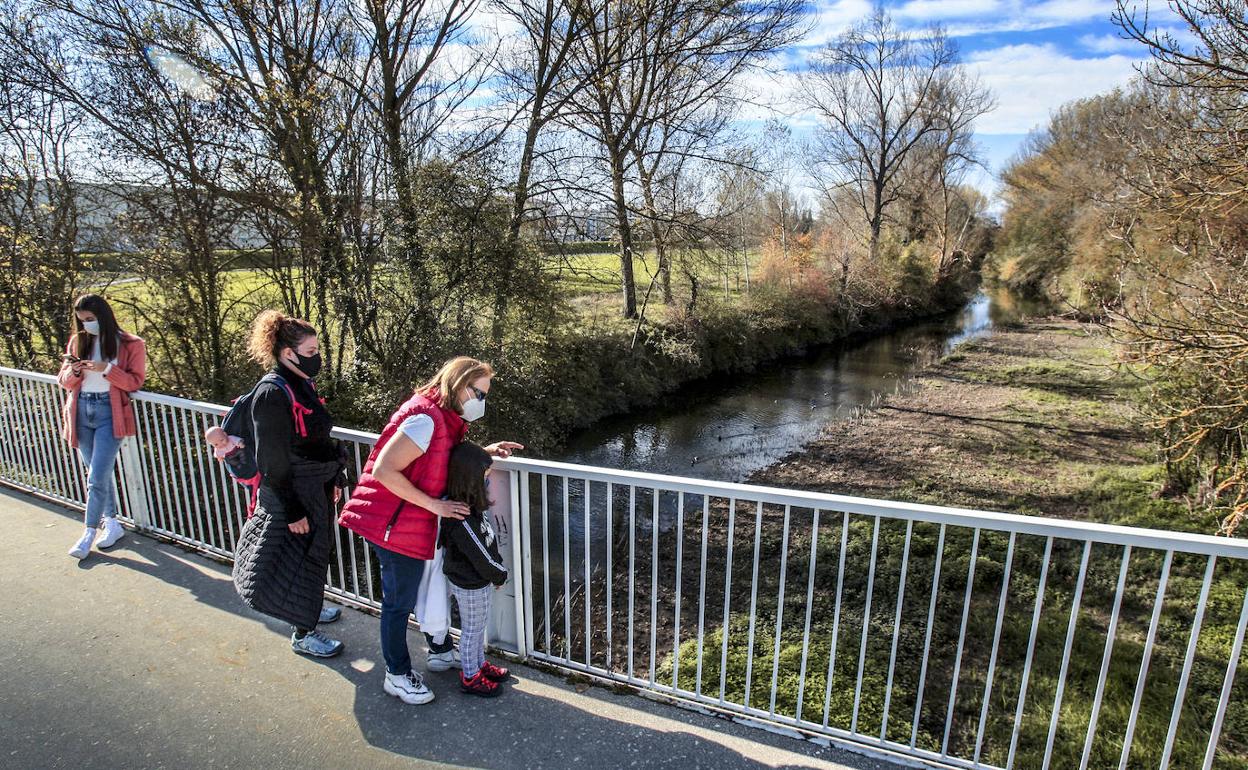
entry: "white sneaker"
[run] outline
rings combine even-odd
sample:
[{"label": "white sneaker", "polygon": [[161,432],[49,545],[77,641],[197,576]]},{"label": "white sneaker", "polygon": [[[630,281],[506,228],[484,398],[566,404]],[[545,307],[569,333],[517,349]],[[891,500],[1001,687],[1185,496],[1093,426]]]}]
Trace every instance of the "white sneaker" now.
[{"label": "white sneaker", "polygon": [[407,704],[418,705],[431,702],[434,698],[434,694],[423,681],[422,677],[414,672],[398,675],[387,672],[384,680],[383,689],[387,694],[394,696]]},{"label": "white sneaker", "polygon": [[452,669],[462,669],[461,657],[458,648],[454,648],[442,653],[430,653],[427,657],[427,668],[431,671],[440,672]]},{"label": "white sneaker", "polygon": [[95,547],[101,549],[105,549],[110,547],[117,543],[125,534],[125,528],[113,517],[106,517],[103,521],[102,533]]},{"label": "white sneaker", "polygon": [[97,529],[88,527],[84,532],[78,543],[67,552],[70,556],[80,560],[84,559],[89,553],[97,534]]}]

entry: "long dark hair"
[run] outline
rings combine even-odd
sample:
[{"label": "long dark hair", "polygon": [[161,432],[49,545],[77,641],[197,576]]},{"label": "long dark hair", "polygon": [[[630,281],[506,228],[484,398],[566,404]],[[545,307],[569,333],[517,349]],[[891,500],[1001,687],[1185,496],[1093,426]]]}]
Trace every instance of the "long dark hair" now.
[{"label": "long dark hair", "polygon": [[119,352],[121,331],[110,305],[102,296],[94,294],[86,294],[79,297],[74,303],[72,317],[72,326],[76,340],[77,356],[82,359],[89,359],[92,352],[93,336],[86,332],[77,314],[80,311],[91,312],[99,323],[99,338],[101,353],[104,360],[108,361],[116,358]]},{"label": "long dark hair", "polygon": [[464,441],[455,446],[450,453],[446,493],[449,499],[467,504],[475,513],[485,512],[491,505],[485,485],[484,473],[492,466],[492,458],[481,446],[469,441]]}]

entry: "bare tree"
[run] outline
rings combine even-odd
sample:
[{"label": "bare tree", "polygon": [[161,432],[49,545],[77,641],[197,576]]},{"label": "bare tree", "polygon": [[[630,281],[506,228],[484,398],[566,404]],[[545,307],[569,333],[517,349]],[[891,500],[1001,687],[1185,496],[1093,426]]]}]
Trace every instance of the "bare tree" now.
[{"label": "bare tree", "polygon": [[798,156],[790,127],[772,120],[768,125],[764,135],[764,162],[768,184],[761,203],[761,213],[769,238],[774,238],[780,249],[782,261],[787,264],[790,260],[791,241],[798,231],[804,209],[795,185],[796,167]]},{"label": "bare tree", "polygon": [[982,212],[962,205],[963,215],[955,220],[955,211],[966,199],[957,192],[971,168],[982,164],[974,138],[974,122],[995,107],[994,97],[973,75],[959,68],[938,81],[932,97],[938,128],[931,140],[931,172],[939,197],[936,220],[940,244],[937,266],[937,279],[946,277],[952,269],[963,238],[974,219]]},{"label": "bare tree", "polygon": [[583,33],[574,51],[573,66],[581,71],[599,73],[572,102],[573,107],[564,119],[571,130],[582,132],[600,144],[609,179],[620,253],[624,316],[631,319],[637,315],[633,265],[635,240],[628,189],[639,173],[636,163],[639,153],[646,154],[645,140],[656,126],[676,126],[726,96],[730,87],[743,72],[795,37],[804,19],[804,0],[774,0],[746,5],[729,0],[629,0],[593,3],[583,11]]},{"label": "bare tree", "polygon": [[530,202],[535,195],[545,198],[546,186],[534,178],[534,167],[543,154],[539,149],[539,138],[567,109],[568,105],[597,73],[590,67],[570,67],[572,53],[582,34],[588,0],[493,0],[491,8],[518,27],[517,42],[500,61],[499,72],[505,95],[511,99],[522,118],[523,133],[512,192],[508,237],[512,248],[505,252],[499,266],[494,301],[492,335],[495,344],[500,346],[511,293],[508,289],[514,277],[514,260],[507,255],[513,254],[520,239],[522,227],[531,213]]},{"label": "bare tree", "polygon": [[0,331],[5,359],[12,365],[44,369],[52,365],[60,343],[68,336],[69,304],[82,286],[86,265],[78,252],[84,241],[82,230],[83,208],[90,209],[75,171],[74,149],[85,133],[84,117],[73,106],[52,100],[42,94],[14,86],[11,80],[0,79],[0,317]]},{"label": "bare tree", "polygon": [[953,74],[958,52],[939,27],[919,36],[900,30],[882,8],[818,52],[802,79],[802,98],[821,120],[810,158],[811,171],[827,200],[834,200],[836,191],[848,189],[868,232],[870,259],[878,260],[881,234],[889,208],[899,198],[900,176],[907,158],[922,141],[942,128],[947,117],[938,110],[938,97]]},{"label": "bare tree", "polygon": [[1144,68],[1152,82],[1165,86],[1199,89],[1241,95],[1248,87],[1248,24],[1245,20],[1243,3],[1239,0],[1169,0],[1163,4],[1185,25],[1191,44],[1183,42],[1168,27],[1153,23],[1150,13],[1152,3],[1117,0],[1112,19],[1126,37],[1147,47],[1155,66]]},{"label": "bare tree", "polygon": [[[370,42],[368,51],[377,71],[365,73],[363,91],[366,105],[378,121],[397,203],[406,228],[419,219],[415,206],[414,176],[421,159],[428,156],[434,138],[459,107],[472,96],[485,73],[482,53],[471,46],[469,22],[478,4],[476,0],[450,0],[444,4],[424,0],[364,0],[361,25]],[[461,71],[451,74],[443,66],[450,50],[467,53],[455,64]]]},{"label": "bare tree", "polygon": [[[359,89],[343,88],[359,64],[350,20],[343,12],[344,0],[270,0],[253,4],[211,0],[29,0],[26,13],[0,24],[0,37],[19,57],[23,66],[9,75],[23,84],[75,105],[109,132],[140,152],[144,160],[158,164],[172,160],[164,147],[135,126],[109,112],[107,61],[132,61],[156,55],[170,59],[227,105],[241,126],[238,143],[219,147],[230,184],[219,191],[245,205],[267,206],[289,219],[314,277],[308,308],[290,308],[317,321],[328,360],[339,352],[335,332],[361,329],[361,315],[342,237],[340,200],[332,188],[334,167],[361,105]],[[44,49],[47,40],[69,40],[69,53],[54,67]],[[179,168],[180,176],[211,184],[193,165]],[[37,28],[41,35],[23,34],[24,26]],[[274,186],[274,174],[280,174],[281,185]]]}]

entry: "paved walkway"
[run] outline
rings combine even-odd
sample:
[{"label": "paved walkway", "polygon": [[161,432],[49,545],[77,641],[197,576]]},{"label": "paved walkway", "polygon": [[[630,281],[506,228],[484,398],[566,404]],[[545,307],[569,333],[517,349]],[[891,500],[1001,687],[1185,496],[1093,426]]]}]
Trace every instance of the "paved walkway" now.
[{"label": "paved walkway", "polygon": [[495,700],[474,699],[457,692],[455,672],[429,675],[438,699],[425,706],[407,706],[381,692],[382,666],[373,616],[348,609],[331,630],[347,643],[344,655],[326,662],[291,654],[286,629],[241,605],[224,566],[179,548],[130,533],[106,555],[95,552],[80,564],[65,554],[82,527],[76,514],[0,488],[0,528],[5,544],[0,573],[3,598],[0,643],[0,768],[308,768],[312,769],[469,766],[491,768],[705,767],[722,768],[776,767],[884,770],[895,766],[599,687],[577,689],[559,677],[519,666],[509,692]]}]

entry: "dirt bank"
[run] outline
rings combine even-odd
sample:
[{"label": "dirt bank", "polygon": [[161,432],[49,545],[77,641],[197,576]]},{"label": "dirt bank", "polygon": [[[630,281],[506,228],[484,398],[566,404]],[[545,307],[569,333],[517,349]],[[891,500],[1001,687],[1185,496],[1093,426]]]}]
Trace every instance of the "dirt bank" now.
[{"label": "dirt bank", "polygon": [[1216,524],[1197,518],[1174,520],[1175,506],[1166,506],[1166,522],[1148,521],[1161,511],[1128,511],[1108,505],[1109,499],[1125,493],[1148,498],[1160,489],[1156,452],[1144,417],[1135,406],[1143,382],[1115,364],[1111,341],[1095,328],[1060,319],[1037,319],[966,344],[919,374],[911,384],[859,418],[829,425],[821,438],[781,462],[752,476],[755,483],[863,496],[1038,515],[1157,525],[1214,532]]}]

